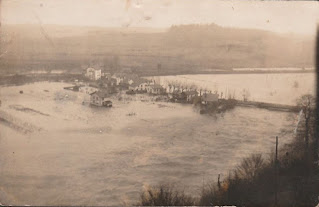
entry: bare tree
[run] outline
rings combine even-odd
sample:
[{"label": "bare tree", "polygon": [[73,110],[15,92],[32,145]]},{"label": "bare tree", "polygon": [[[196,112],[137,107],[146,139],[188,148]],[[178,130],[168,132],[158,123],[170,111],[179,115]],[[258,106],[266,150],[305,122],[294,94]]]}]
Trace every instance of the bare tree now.
[{"label": "bare tree", "polygon": [[144,191],[141,195],[140,202],[138,205],[145,206],[191,206],[195,204],[195,200],[192,196],[186,195],[184,191],[180,191],[175,188],[174,186],[165,184],[167,185],[162,185],[154,187],[150,187]]},{"label": "bare tree", "polygon": [[305,147],[307,151],[309,147],[309,142],[310,124],[312,118],[313,118],[315,107],[315,99],[312,95],[308,94],[307,94],[305,95],[304,95],[297,100],[297,105],[301,108],[303,116],[305,120]]},{"label": "bare tree", "polygon": [[250,157],[244,158],[242,162],[238,165],[235,172],[242,178],[251,179],[249,180],[254,179],[263,168],[265,165],[264,159],[263,159],[261,154],[252,154]]}]

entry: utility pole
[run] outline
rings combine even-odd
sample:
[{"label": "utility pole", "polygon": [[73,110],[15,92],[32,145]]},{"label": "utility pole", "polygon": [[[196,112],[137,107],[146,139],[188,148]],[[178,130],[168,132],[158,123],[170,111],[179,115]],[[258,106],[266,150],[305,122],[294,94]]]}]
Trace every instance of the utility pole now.
[{"label": "utility pole", "polygon": [[219,192],[221,188],[220,178],[220,174],[218,174],[218,184],[217,184],[218,186]]},{"label": "utility pole", "polygon": [[275,159],[275,206],[277,207],[278,205],[278,196],[277,198],[278,194],[277,196],[278,192],[278,136],[276,136],[276,144]]},{"label": "utility pole", "polygon": [[[318,124],[319,120],[319,90],[316,90],[316,98],[315,121],[315,135],[314,152],[314,160],[316,163],[316,168],[314,169],[318,169],[319,165],[318,150],[319,152],[319,128]],[[319,28],[317,28],[317,32],[316,49],[316,70],[317,72],[316,74],[317,84],[319,80],[319,73],[318,75],[319,67]]]},{"label": "utility pole", "polygon": [[161,63],[158,63],[157,66],[157,73],[160,74],[161,74],[161,71],[162,67]]}]

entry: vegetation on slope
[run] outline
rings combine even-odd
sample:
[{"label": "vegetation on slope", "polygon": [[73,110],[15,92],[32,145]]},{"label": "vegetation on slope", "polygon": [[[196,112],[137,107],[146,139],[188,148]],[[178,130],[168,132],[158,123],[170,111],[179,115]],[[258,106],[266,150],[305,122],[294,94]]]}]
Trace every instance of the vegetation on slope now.
[{"label": "vegetation on slope", "polygon": [[171,205],[172,203],[163,198],[162,194],[169,194],[179,201],[182,201],[177,204],[186,205],[194,203],[196,205],[209,206],[214,205],[218,206],[223,205],[231,205],[251,207],[269,207],[273,206],[288,207],[313,207],[318,204],[319,188],[318,142],[318,138],[315,134],[316,123],[315,116],[315,99],[310,95],[303,95],[297,102],[302,109],[302,111],[296,132],[295,138],[293,142],[280,148],[277,161],[273,153],[270,158],[265,158],[260,154],[253,154],[245,159],[230,173],[228,177],[222,181],[207,184],[203,189],[199,199],[195,197],[187,197],[187,203],[183,200],[185,193],[178,193],[176,189],[165,188],[161,187],[147,189],[143,194],[147,193],[154,195],[151,197],[141,197],[140,205],[151,205],[155,204],[154,199],[158,205]]}]

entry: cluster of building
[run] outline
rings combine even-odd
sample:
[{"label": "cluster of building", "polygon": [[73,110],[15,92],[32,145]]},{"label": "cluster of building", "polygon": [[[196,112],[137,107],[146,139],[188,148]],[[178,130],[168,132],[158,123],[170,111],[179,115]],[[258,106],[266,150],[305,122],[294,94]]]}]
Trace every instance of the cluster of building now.
[{"label": "cluster of building", "polygon": [[171,101],[184,103],[201,104],[205,105],[213,103],[218,102],[219,98],[219,96],[217,93],[205,92],[189,89],[184,90],[176,89],[178,90],[170,91],[168,93],[168,97],[169,97]]},{"label": "cluster of building", "polygon": [[92,105],[103,106],[110,106],[111,104],[107,99],[110,95],[118,92],[124,90],[129,94],[143,93],[147,93],[155,95],[161,95],[165,94],[165,89],[154,81],[139,77],[138,75],[128,72],[121,72],[112,74],[104,72],[100,69],[96,69],[91,67],[86,69],[84,75],[89,81],[89,82],[85,84],[81,84],[71,88],[74,90],[91,95],[90,102]]},{"label": "cluster of building", "polygon": [[90,102],[92,105],[101,106],[112,106],[112,102],[107,99],[112,94],[118,93],[120,91],[125,90],[127,94],[135,94],[146,93],[152,95],[166,95],[170,100],[174,102],[187,103],[195,103],[207,104],[218,101],[218,93],[203,93],[200,91],[189,89],[185,89],[177,87],[170,85],[163,86],[157,83],[153,80],[142,78],[135,74],[123,72],[115,73],[114,74],[108,73],[103,73],[101,69],[95,69],[91,67],[87,68],[84,75],[90,82],[85,84],[75,86],[70,89],[74,90],[91,95]]}]

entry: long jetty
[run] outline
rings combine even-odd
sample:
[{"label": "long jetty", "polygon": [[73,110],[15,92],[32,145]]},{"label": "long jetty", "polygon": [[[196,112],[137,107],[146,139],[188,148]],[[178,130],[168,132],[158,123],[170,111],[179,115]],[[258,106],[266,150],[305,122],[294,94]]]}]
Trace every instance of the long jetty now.
[{"label": "long jetty", "polygon": [[242,101],[238,100],[236,105],[238,106],[245,107],[250,107],[261,108],[275,111],[292,112],[298,112],[300,111],[300,107],[296,106],[280,104],[268,103],[263,102],[249,101]]}]

